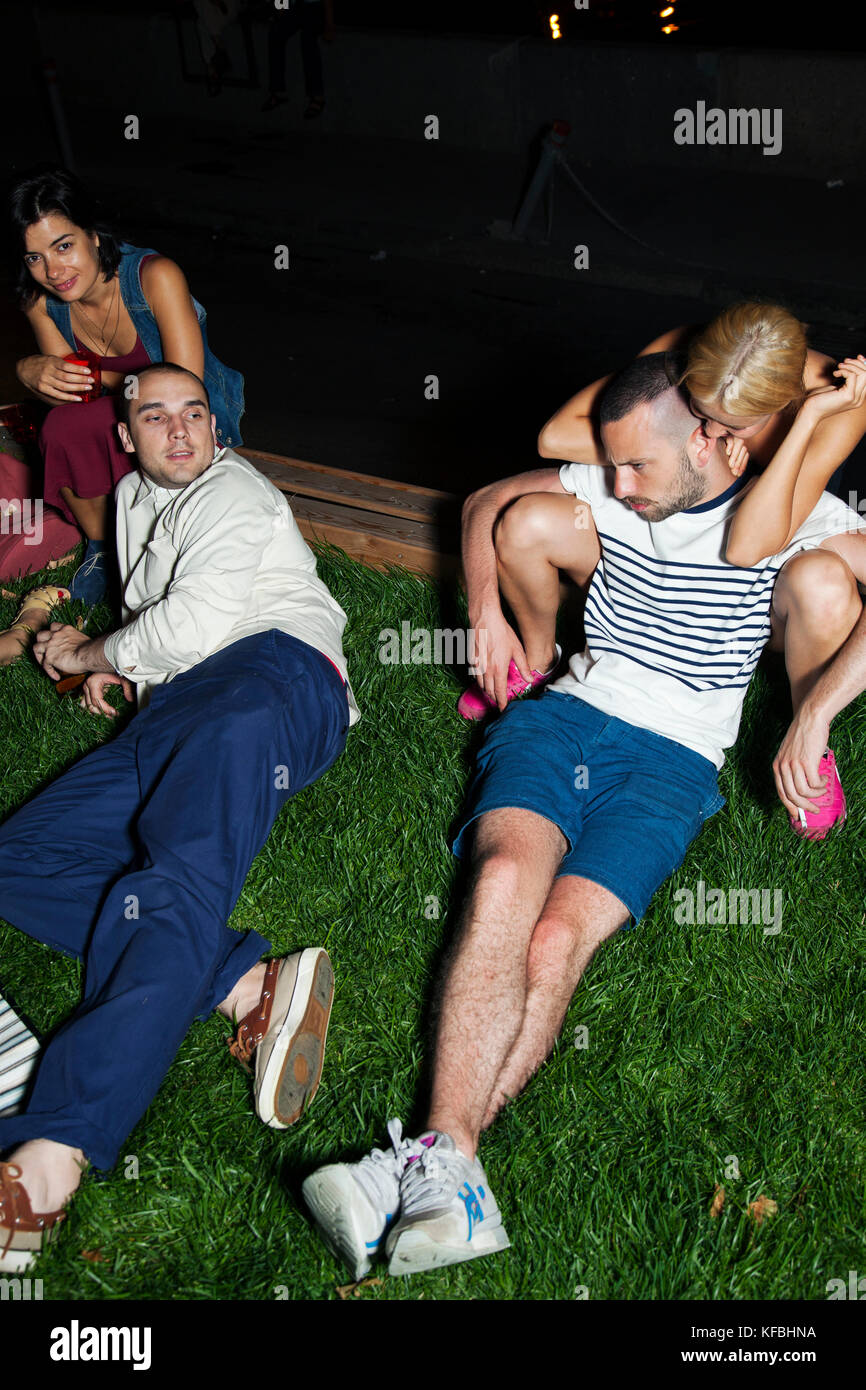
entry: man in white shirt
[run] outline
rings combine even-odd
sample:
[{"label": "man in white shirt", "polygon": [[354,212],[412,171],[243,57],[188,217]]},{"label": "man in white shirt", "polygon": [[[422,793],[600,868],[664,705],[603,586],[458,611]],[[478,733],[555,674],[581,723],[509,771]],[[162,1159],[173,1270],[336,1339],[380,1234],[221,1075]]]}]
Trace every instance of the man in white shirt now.
[{"label": "man in white shirt", "polygon": [[[732,479],[723,447],[703,436],[657,354],[638,359],[608,386],[601,405],[602,437],[612,469],[571,463],[549,482],[569,513],[563,551],[600,548],[585,608],[586,649],[572,656],[568,673],[536,700],[512,703],[487,731],[453,848],[459,856],[471,845],[471,885],[444,980],[426,1131],[407,1140],[391,1120],[392,1154],[378,1150],[357,1164],[328,1166],[305,1180],[304,1195],[327,1240],[361,1277],[373,1253],[384,1247],[393,1274],[407,1274],[503,1250],[509,1243],[499,1209],[477,1156],[478,1137],[549,1055],[578,981],[598,946],[631,918],[639,919],[662,882],[677,868],[702,824],[724,805],[716,780],[726,749],[734,742],[749,679],[770,633],[771,602],[782,619],[793,610],[802,569],[816,581],[839,558],[819,547],[859,521],[842,502],[826,493],[784,552],[745,570],[724,560],[728,525],[748,483]],[[838,649],[856,623],[861,609],[854,584],[840,587],[823,621]],[[779,570],[794,575],[779,598]]]},{"label": "man in white shirt", "polygon": [[326,951],[311,948],[266,965],[260,959],[270,944],[253,931],[240,935],[225,925],[281,805],[324,773],[338,757],[358,712],[347,680],[341,641],[346,616],[321,581],[285,498],[244,459],[217,444],[205,388],[196,376],[172,364],[155,364],[138,374],[138,396],[126,402],[120,437],[140,466],[117,486],[118,555],[123,587],[123,627],[96,640],[57,622],[40,634],[34,655],[50,677],[88,671],[82,702],[90,711],[114,714],[104,695],[109,684],[138,689],[139,712],[122,733],[83,759],[0,828],[0,915],[38,939],[85,961],[84,1002],[47,1045],[25,1110],[0,1122],[0,1150],[14,1150],[0,1169],[0,1268],[26,1266],[58,1223],[87,1163],[110,1169],[129,1133],[152,1099],[192,1020],[216,1009],[240,1023],[230,1050],[255,1076],[256,1110],[265,1122],[280,1129],[300,1118],[319,1086],[334,979]]}]

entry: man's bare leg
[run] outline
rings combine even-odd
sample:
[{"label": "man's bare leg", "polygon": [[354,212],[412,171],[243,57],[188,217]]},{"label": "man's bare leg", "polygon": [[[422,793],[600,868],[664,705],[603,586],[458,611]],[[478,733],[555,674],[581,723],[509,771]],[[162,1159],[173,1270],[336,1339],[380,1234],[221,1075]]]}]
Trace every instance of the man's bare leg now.
[{"label": "man's bare leg", "polygon": [[560,599],[560,570],[565,571],[580,588],[586,586],[600,558],[599,540],[589,510],[573,496],[564,496],[548,493],[530,493],[519,498],[503,512],[493,529],[500,588],[515,616],[530,668],[542,672],[549,670],[555,658],[555,628]]},{"label": "man's bare leg", "polygon": [[230,1020],[241,1020],[259,1004],[266,974],[266,966],[264,962],[259,962],[241,977],[230,994],[217,1007],[217,1011]]},{"label": "man's bare leg", "polygon": [[26,1192],[34,1213],[49,1213],[61,1209],[78,1188],[88,1161],[80,1149],[53,1140],[40,1138],[26,1141],[9,1155],[6,1162],[17,1165],[21,1171],[20,1182]]},{"label": "man's bare leg", "polygon": [[629,919],[628,908],[608,890],[589,880],[573,875],[556,879],[531,939],[527,969],[528,989],[522,1026],[498,1077],[480,1128],[487,1129],[500,1109],[521,1090],[552,1050],[577,984],[599,945]]},{"label": "man's bare leg", "polygon": [[488,812],[476,823],[474,853],[474,881],[463,912],[443,992],[434,1062],[434,1080],[428,1127],[449,1134],[461,1152],[474,1157],[480,1127],[497,1078],[521,1028],[526,1004],[529,944],[567,843],[557,826],[534,812],[511,807]]}]

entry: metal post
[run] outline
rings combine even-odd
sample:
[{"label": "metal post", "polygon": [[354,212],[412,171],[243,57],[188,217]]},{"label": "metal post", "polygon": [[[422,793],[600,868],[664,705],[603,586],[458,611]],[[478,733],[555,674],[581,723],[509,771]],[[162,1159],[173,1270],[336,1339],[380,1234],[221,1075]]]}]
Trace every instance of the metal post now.
[{"label": "metal post", "polygon": [[556,120],[544,140],[539,162],[512,227],[512,236],[517,239],[524,238],[536,207],[553,174],[555,168],[561,157],[561,153],[570,132],[569,123],[563,120]]}]

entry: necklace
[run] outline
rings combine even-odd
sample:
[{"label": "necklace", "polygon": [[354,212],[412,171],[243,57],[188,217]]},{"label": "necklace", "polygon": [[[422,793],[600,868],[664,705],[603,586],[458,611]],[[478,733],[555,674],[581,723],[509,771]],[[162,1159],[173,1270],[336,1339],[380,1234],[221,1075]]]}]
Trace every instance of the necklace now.
[{"label": "necklace", "polygon": [[[101,329],[97,329],[98,339],[87,327],[82,328],[86,335],[97,347],[101,356],[109,356],[111,347],[117,334],[119,323],[120,304],[117,293],[118,281],[115,279],[111,298],[102,325]],[[110,338],[106,338],[105,330],[108,319],[114,306],[116,306],[116,316],[113,332]],[[92,326],[96,328],[95,322],[83,307],[81,302],[77,301],[74,306]],[[98,347],[100,342],[104,344],[103,348]]]}]

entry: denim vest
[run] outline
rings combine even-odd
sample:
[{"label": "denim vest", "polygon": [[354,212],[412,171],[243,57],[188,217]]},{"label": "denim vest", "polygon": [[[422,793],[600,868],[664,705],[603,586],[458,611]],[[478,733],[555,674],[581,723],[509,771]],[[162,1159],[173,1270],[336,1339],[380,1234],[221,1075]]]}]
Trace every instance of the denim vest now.
[{"label": "denim vest", "polygon": [[[199,322],[204,348],[204,378],[216,424],[219,445],[234,447],[242,444],[239,423],[244,410],[244,383],[241,374],[221,363],[209,349],[206,331],[206,310],[193,298],[192,302]],[[122,256],[118,271],[121,296],[151,362],[162,361],[163,354],[158,326],[142,291],[139,270],[142,261],[146,256],[160,254],[152,250],[134,247],[125,242],[120,244]],[[46,310],[72,348],[75,340],[71,324],[70,306],[46,293]]]}]

